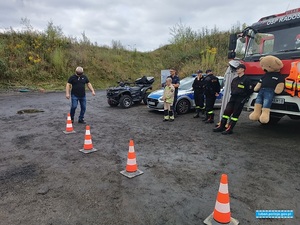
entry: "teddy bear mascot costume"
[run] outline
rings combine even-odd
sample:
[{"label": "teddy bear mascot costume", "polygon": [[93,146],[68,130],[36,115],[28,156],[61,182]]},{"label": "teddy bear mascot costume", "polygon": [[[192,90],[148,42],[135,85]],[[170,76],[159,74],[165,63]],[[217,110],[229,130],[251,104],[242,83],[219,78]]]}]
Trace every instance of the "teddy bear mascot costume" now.
[{"label": "teddy bear mascot costume", "polygon": [[283,66],[282,61],[276,57],[269,55],[270,56],[260,57],[260,65],[265,72],[266,72],[256,85],[254,89],[255,92],[258,92],[254,107],[254,111],[249,115],[249,119],[255,121],[259,121],[264,124],[268,123],[270,118],[270,110],[272,103],[273,98],[275,94],[279,94],[283,92],[284,88],[284,84],[285,80],[283,75],[281,75],[280,70]]}]

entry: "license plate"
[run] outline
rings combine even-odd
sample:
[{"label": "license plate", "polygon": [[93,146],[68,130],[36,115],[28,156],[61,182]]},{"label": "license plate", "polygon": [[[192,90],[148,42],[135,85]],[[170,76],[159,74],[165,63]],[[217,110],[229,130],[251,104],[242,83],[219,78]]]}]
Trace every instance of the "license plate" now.
[{"label": "license plate", "polygon": [[285,103],[285,99],[281,98],[273,98],[273,99],[272,103],[279,104],[284,104]]},{"label": "license plate", "polygon": [[155,105],[155,102],[148,101],[148,104],[151,105]]}]

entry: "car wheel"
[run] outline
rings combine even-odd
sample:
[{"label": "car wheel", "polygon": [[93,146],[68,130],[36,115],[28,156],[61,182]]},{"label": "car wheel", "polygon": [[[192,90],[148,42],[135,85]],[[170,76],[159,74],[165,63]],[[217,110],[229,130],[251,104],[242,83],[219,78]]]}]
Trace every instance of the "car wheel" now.
[{"label": "car wheel", "polygon": [[176,112],[179,114],[185,114],[189,112],[190,108],[190,102],[186,99],[182,99],[178,101],[176,105]]},{"label": "car wheel", "polygon": [[108,99],[107,101],[110,106],[113,107],[117,107],[119,103],[111,99]]},{"label": "car wheel", "polygon": [[131,107],[131,106],[133,102],[131,96],[127,95],[122,95],[124,96],[121,96],[120,100],[120,104],[122,108],[127,108]]}]

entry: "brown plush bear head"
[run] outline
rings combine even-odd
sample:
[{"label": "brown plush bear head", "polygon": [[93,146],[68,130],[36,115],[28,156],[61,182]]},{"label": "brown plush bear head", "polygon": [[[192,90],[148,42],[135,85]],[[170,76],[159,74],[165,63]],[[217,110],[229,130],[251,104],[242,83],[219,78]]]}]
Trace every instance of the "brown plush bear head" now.
[{"label": "brown plush bear head", "polygon": [[261,57],[260,60],[260,64],[262,68],[265,72],[279,72],[280,70],[283,66],[283,64],[281,60],[274,56],[268,55],[269,56]]}]

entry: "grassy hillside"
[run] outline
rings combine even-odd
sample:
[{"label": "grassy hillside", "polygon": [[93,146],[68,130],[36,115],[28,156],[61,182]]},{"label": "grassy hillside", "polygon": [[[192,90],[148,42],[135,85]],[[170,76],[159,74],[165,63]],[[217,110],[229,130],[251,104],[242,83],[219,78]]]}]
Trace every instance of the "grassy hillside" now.
[{"label": "grassy hillside", "polygon": [[14,89],[25,87],[33,89],[60,90],[64,89],[67,79],[74,71],[77,66],[82,66],[96,89],[102,89],[115,84],[117,80],[126,79],[130,79],[134,80],[142,75],[148,75],[155,76],[158,86],[160,75],[160,70],[172,67],[177,68],[181,77],[185,77],[200,68],[204,70],[210,68],[214,70],[215,74],[222,75],[227,67],[227,50],[229,33],[234,32],[239,29],[234,27],[229,32],[220,32],[216,27],[212,30],[204,29],[201,31],[196,32],[181,24],[178,24],[171,28],[171,37],[170,44],[162,47],[152,52],[145,53],[134,50],[128,50],[123,47],[121,43],[117,41],[113,41],[111,47],[105,46],[99,46],[90,42],[84,34],[81,40],[77,40],[64,35],[61,28],[49,23],[45,31],[41,32],[34,30],[30,27],[23,31],[8,30],[4,32],[0,33],[0,85],[1,89]]}]

